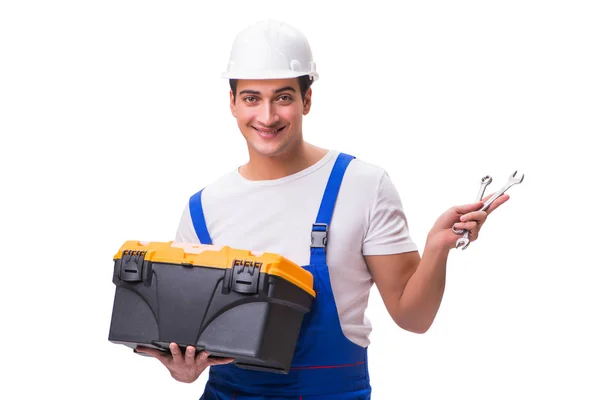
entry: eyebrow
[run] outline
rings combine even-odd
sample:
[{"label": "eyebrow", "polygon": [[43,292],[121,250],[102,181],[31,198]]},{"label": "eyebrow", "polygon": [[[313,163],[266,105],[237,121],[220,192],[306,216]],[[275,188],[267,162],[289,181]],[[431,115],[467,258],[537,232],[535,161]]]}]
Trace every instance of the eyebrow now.
[{"label": "eyebrow", "polygon": [[274,94],[275,93],[279,93],[285,91],[290,91],[295,92],[295,89],[293,87],[288,86],[275,90]]},{"label": "eyebrow", "polygon": [[[281,92],[288,91],[296,92],[296,91],[293,87],[289,86],[287,86],[275,90],[274,93],[276,94]],[[246,89],[239,92],[239,94],[243,94],[260,95],[260,91]]]}]

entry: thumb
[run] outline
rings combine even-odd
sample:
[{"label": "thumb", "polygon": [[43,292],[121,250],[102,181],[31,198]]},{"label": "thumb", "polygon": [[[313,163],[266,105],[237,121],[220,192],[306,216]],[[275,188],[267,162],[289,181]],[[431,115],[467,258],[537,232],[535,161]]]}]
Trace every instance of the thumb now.
[{"label": "thumb", "polygon": [[134,350],[134,352],[139,354],[146,355],[158,358],[161,358],[159,357],[165,353],[157,349],[144,347],[140,346],[136,346]]},{"label": "thumb", "polygon": [[454,209],[455,213],[460,215],[475,211],[482,207],[485,203],[482,201],[478,201],[478,202],[466,204],[458,206],[455,206]]}]

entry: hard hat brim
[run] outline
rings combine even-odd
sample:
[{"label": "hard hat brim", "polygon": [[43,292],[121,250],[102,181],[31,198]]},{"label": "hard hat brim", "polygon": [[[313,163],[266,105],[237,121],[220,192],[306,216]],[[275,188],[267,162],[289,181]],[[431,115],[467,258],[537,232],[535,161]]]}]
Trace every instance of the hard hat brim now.
[{"label": "hard hat brim", "polygon": [[301,77],[299,76],[309,75],[312,79],[314,81],[318,80],[319,76],[317,72],[291,71],[258,71],[254,72],[246,71],[242,73],[230,72],[226,72],[222,74],[222,78],[231,79],[259,80],[287,79]]}]

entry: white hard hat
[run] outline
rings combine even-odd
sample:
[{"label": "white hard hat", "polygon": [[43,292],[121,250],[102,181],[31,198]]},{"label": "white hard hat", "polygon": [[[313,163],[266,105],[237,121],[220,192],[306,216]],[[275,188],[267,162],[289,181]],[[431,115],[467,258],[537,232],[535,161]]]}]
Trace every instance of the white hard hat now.
[{"label": "white hard hat", "polygon": [[316,71],[316,65],[312,57],[312,52],[308,41],[301,31],[283,22],[269,20],[256,23],[246,28],[239,33],[233,44],[227,69],[223,74],[223,78],[236,79],[281,79],[298,77],[304,75],[309,75],[314,81],[319,77]]}]

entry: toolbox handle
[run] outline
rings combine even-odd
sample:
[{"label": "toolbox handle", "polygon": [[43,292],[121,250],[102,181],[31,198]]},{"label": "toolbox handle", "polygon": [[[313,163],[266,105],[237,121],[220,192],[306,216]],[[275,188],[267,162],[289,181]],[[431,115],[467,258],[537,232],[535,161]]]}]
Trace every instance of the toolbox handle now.
[{"label": "toolbox handle", "polygon": [[185,253],[194,254],[199,254],[205,251],[219,251],[224,247],[219,245],[199,244],[190,243],[186,242],[172,242],[171,247],[183,249]]}]

